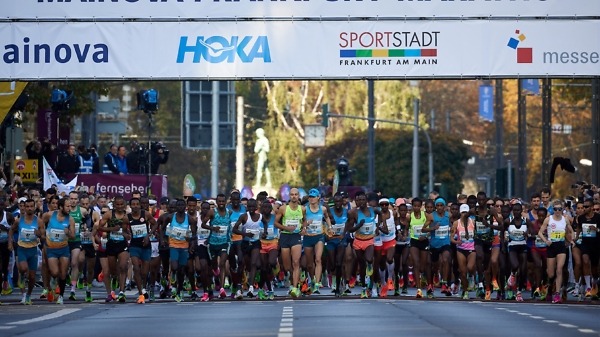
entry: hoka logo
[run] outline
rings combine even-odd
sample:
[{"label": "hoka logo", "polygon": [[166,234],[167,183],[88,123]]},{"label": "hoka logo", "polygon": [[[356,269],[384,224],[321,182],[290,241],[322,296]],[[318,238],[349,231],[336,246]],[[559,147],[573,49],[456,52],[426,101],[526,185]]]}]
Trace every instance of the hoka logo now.
[{"label": "hoka logo", "polygon": [[186,54],[193,54],[192,63],[198,63],[203,59],[210,63],[219,63],[224,62],[231,63],[235,62],[237,56],[242,63],[250,63],[257,59],[262,59],[264,63],[270,63],[271,59],[269,45],[267,36],[244,36],[246,37],[233,36],[226,38],[222,36],[213,36],[206,38],[203,36],[197,36],[195,43],[188,45],[188,36],[181,36],[180,41],[177,59],[177,63],[184,63]]}]

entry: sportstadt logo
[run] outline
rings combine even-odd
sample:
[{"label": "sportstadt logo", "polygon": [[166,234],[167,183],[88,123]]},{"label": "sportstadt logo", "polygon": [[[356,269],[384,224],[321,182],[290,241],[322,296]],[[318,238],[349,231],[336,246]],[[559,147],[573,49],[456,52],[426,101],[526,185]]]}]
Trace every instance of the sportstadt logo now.
[{"label": "sportstadt logo", "polygon": [[529,64],[533,63],[533,48],[526,48],[518,47],[520,43],[526,40],[526,36],[517,29],[515,32],[518,38],[511,37],[508,42],[507,46],[513,49],[516,49],[517,55],[517,63],[522,63]]}]

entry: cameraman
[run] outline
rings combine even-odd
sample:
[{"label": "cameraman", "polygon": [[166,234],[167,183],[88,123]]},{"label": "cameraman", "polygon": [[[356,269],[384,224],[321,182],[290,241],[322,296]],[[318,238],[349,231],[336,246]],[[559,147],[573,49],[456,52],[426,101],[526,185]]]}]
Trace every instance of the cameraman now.
[{"label": "cameraman", "polygon": [[162,142],[153,142],[152,145],[151,169],[151,174],[158,174],[158,169],[160,164],[166,164],[169,158],[169,152],[170,152]]},{"label": "cameraman", "polygon": [[127,155],[126,159],[127,163],[128,172],[132,174],[142,174],[146,173],[145,166],[146,168],[147,164],[144,160],[146,158],[145,155],[145,148],[137,142],[131,142],[131,146],[130,151]]}]

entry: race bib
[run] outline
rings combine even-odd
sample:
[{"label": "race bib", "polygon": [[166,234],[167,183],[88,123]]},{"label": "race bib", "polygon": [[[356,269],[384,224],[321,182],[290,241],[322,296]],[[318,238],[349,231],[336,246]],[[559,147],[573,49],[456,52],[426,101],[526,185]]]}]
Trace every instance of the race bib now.
[{"label": "race bib", "polygon": [[313,222],[312,223],[308,225],[308,231],[306,231],[310,234],[321,234],[322,232],[322,221],[317,220],[313,220]]},{"label": "race bib", "polygon": [[199,240],[205,240],[209,237],[210,233],[210,230],[202,228],[198,228],[197,236]]},{"label": "race bib", "polygon": [[477,233],[488,233],[490,228],[485,226],[483,223],[484,222],[477,221],[476,223],[475,221],[476,229]]},{"label": "race bib", "polygon": [[34,229],[28,229],[22,228],[19,235],[19,239],[24,242],[32,242],[36,240],[37,238],[37,236],[35,234]]},{"label": "race bib", "polygon": [[132,236],[134,238],[142,238],[146,236],[148,232],[147,230],[147,226],[144,224],[138,224],[140,225],[135,225],[131,226]]},{"label": "race bib", "polygon": [[87,231],[86,232],[82,232],[80,235],[80,239],[82,244],[92,244],[92,237],[91,232]]},{"label": "race bib", "polygon": [[469,237],[468,240],[466,236],[467,232],[467,231],[461,231],[460,234],[461,241],[469,241],[473,240],[473,235],[472,231],[468,231]]},{"label": "race bib", "polygon": [[79,223],[75,223],[75,233],[74,237],[76,238],[80,237],[81,229],[81,224]]},{"label": "race bib", "polygon": [[376,236],[374,239],[374,246],[381,246],[383,245],[382,238],[380,236]]},{"label": "race bib", "polygon": [[536,236],[535,241],[535,246],[539,248],[543,248],[548,246],[547,245],[545,241],[538,236]]},{"label": "race bib", "polygon": [[2,231],[0,233],[0,242],[2,242],[3,243],[8,241],[8,232]]},{"label": "race bib", "polygon": [[51,242],[62,242],[66,241],[67,237],[65,232],[61,229],[49,229],[47,233],[47,236]]},{"label": "race bib", "polygon": [[300,220],[298,219],[290,219],[286,220],[286,226],[294,226],[297,230],[300,226]]},{"label": "race bib", "polygon": [[105,250],[107,245],[108,240],[105,238],[101,238],[101,246],[103,250]]},{"label": "race bib", "polygon": [[520,230],[515,230],[511,232],[510,235],[511,240],[516,241],[524,241],[525,239],[525,235],[524,237],[525,232]]},{"label": "race bib", "polygon": [[111,232],[110,235],[110,239],[114,241],[124,241],[125,239],[123,235],[122,228],[118,230],[120,231],[115,232]]},{"label": "race bib", "polygon": [[184,241],[187,235],[188,231],[186,228],[174,227],[172,229],[171,236],[172,238],[180,241]]},{"label": "race bib", "polygon": [[338,236],[342,235],[344,228],[345,228],[345,224],[336,224],[332,226],[333,231],[333,235]]},{"label": "race bib", "polygon": [[373,222],[368,222],[370,223],[364,223],[362,227],[360,228],[359,233],[365,235],[370,235],[374,234],[374,232],[375,226]]},{"label": "race bib", "polygon": [[395,234],[395,224],[392,222],[393,223],[387,222],[386,223],[389,234],[386,235],[390,235]]},{"label": "race bib", "polygon": [[217,233],[217,235],[222,237],[227,235],[228,233],[228,227],[224,226],[217,226],[219,229]]},{"label": "race bib", "polygon": [[435,236],[440,239],[444,239],[449,237],[449,226],[440,226],[435,232]]},{"label": "race bib", "polygon": [[266,231],[266,239],[271,240],[275,238],[275,232],[273,227],[268,227]]},{"label": "race bib", "polygon": [[246,233],[250,233],[254,235],[253,236],[251,239],[256,239],[260,238],[260,230],[258,229],[252,229],[248,228],[247,230],[246,228]]},{"label": "race bib", "polygon": [[597,234],[596,229],[591,229],[597,225],[593,224],[589,224],[585,223],[583,224],[582,225],[582,231],[581,236],[587,238],[592,238],[596,237]]},{"label": "race bib", "polygon": [[423,236],[422,235],[422,229],[423,225],[417,225],[412,227],[414,235],[417,237]]},{"label": "race bib", "polygon": [[553,231],[550,236],[550,240],[553,242],[564,241],[565,237],[565,231]]}]

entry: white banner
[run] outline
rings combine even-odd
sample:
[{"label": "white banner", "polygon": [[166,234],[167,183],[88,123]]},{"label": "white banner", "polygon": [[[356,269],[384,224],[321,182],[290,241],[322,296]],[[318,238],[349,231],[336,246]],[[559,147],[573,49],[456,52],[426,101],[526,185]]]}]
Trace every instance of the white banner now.
[{"label": "white banner", "polygon": [[45,158],[43,158],[43,185],[44,191],[56,185],[57,190],[59,194],[64,192],[66,194],[74,190],[77,185],[78,176],[74,176],[76,177],[66,184],[61,181],[57,176],[54,171]]},{"label": "white banner", "polygon": [[344,0],[223,0],[95,0],[0,0],[1,18],[42,20],[47,19],[106,19],[119,20],[131,18],[156,19],[204,19],[227,18],[231,19],[250,18],[333,18],[364,17],[381,18],[389,17],[402,18],[422,17],[437,18],[444,17],[463,18],[510,17],[514,18],[533,17],[567,17],[596,16],[600,15],[600,1],[596,0],[420,0],[372,0],[368,1],[356,0],[352,1]]},{"label": "white banner", "polygon": [[56,23],[27,23],[0,25],[0,80],[76,79],[266,79],[321,78],[326,79],[365,78],[492,77],[600,76],[600,56],[599,21],[490,21],[324,22],[252,22],[192,23]]}]

